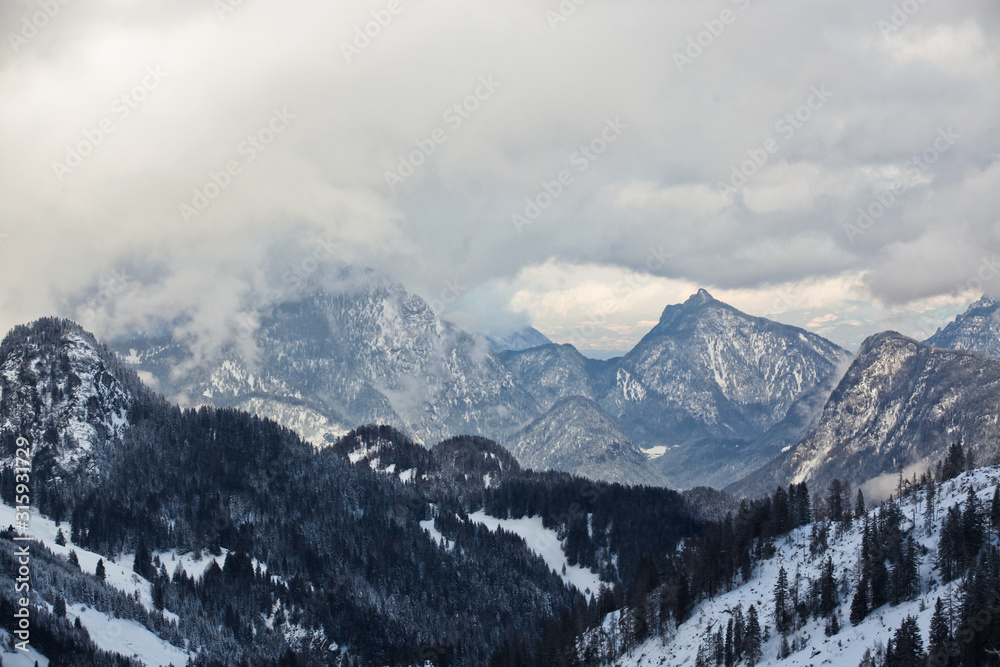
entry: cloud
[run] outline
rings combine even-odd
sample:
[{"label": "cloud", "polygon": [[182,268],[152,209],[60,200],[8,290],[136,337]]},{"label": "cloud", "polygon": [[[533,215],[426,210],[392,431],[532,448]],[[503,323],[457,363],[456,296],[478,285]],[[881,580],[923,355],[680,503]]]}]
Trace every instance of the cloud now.
[{"label": "cloud", "polygon": [[[0,291],[0,318],[6,327],[52,312],[73,316],[105,290],[115,269],[132,273],[132,284],[93,311],[94,326],[105,333],[177,319],[194,346],[208,354],[242,313],[263,301],[320,238],[338,244],[338,260],[376,267],[434,302],[456,280],[467,287],[444,308],[450,318],[487,331],[543,320],[551,331],[569,330],[602,304],[622,276],[649,269],[653,277],[618,312],[644,322],[697,286],[762,295],[855,277],[858,297],[889,309],[965,292],[973,269],[997,250],[1000,9],[987,0],[927,5],[887,34],[878,27],[893,8],[858,0],[797,3],[670,2],[587,3],[553,28],[546,14],[556,3],[430,1],[409,5],[359,39],[385,3],[245,2],[220,17],[212,2],[71,2],[27,38],[37,3],[6,3],[0,11],[0,111],[2,115],[0,258],[6,278]],[[726,7],[737,17],[681,72],[674,58]],[[898,180],[895,203],[861,236],[850,237],[844,227]],[[775,147],[730,198],[720,196],[718,185],[766,146]],[[511,221],[565,173],[571,176],[531,224],[520,230]],[[912,165],[948,126],[961,137],[924,169]],[[525,276],[582,273],[595,282],[528,287]],[[808,106],[816,86],[830,91],[829,100]],[[623,126],[613,142],[604,137],[609,121]],[[870,328],[890,311],[855,319]],[[665,255],[655,268],[646,267],[651,251]],[[401,183],[386,177],[413,167]],[[825,312],[844,304],[832,295]]]}]

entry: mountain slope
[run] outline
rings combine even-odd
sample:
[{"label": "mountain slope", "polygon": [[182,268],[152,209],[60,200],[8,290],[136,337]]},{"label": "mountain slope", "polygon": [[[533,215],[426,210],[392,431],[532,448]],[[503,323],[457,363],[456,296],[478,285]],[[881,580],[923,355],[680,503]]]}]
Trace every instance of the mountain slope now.
[{"label": "mountain slope", "polygon": [[[788,444],[785,438],[766,442],[762,448],[749,446],[785,419],[795,402],[826,383],[841,368],[848,353],[827,340],[803,330],[746,314],[716,300],[702,289],[683,304],[666,307],[657,325],[625,356],[606,367],[596,399],[599,405],[617,419],[641,448],[663,447],[664,454],[655,463],[671,484],[681,487],[723,484],[736,478],[736,470],[745,470],[744,451],[753,450],[756,461],[768,460]],[[796,414],[792,417],[799,421],[809,418]]]},{"label": "mountain slope", "polygon": [[561,399],[550,410],[526,427],[512,439],[512,452],[523,466],[540,469],[549,468],[566,471],[589,478],[628,484],[663,485],[665,480],[649,466],[647,458],[615,421],[592,401],[582,396]]},{"label": "mountain slope", "polygon": [[140,382],[135,373],[125,367],[112,352],[95,340],[93,336],[71,321],[46,317],[30,325],[14,327],[0,345],[0,459],[7,465],[14,458],[16,436],[24,436],[37,451],[37,461],[54,480],[79,479],[85,470],[94,471],[109,441],[120,439],[129,422],[130,412],[140,405],[154,401],[153,396]]},{"label": "mountain slope", "polygon": [[[662,665],[695,665],[700,652],[713,665],[712,639],[716,631],[724,631],[738,606],[745,615],[752,603],[759,615],[761,627],[771,624],[770,640],[763,643],[759,666],[859,665],[867,649],[874,652],[877,642],[884,646],[909,614],[916,617],[925,650],[929,649],[931,620],[938,597],[955,608],[955,636],[965,641],[991,634],[995,614],[989,614],[984,623],[980,615],[967,619],[959,612],[965,587],[961,579],[944,583],[937,565],[941,538],[941,520],[929,520],[923,491],[905,498],[901,506],[901,531],[911,531],[917,546],[917,573],[920,581],[915,595],[896,604],[883,604],[854,626],[850,623],[851,605],[861,569],[862,543],[866,524],[875,525],[881,510],[870,510],[865,521],[856,520],[845,528],[830,526],[829,546],[817,552],[812,546],[812,535],[823,523],[800,527],[778,542],[776,555],[755,567],[749,581],[737,583],[732,589],[699,603],[686,621],[665,636],[647,639],[613,663],[622,667],[652,667]],[[800,588],[799,598],[807,605],[814,594],[809,586],[820,580],[824,562],[829,556],[837,584],[832,615],[838,617],[839,633],[828,637],[824,618],[812,618],[788,634],[792,652],[784,659],[779,658],[781,635],[773,630],[774,595],[781,567],[785,569],[789,584]],[[941,485],[937,492],[934,516],[943,518],[953,506],[963,510],[970,490],[987,510],[1000,479],[1000,469],[993,467],[971,471]],[[615,612],[605,625],[627,627]],[[996,635],[986,638],[995,647]]]},{"label": "mountain slope", "polygon": [[420,441],[431,441],[461,432],[496,437],[512,432],[539,414],[533,398],[522,390],[484,342],[440,320],[423,300],[373,272],[344,267],[333,287],[276,306],[261,318],[261,325],[254,333],[252,354],[231,344],[218,359],[196,360],[182,343],[139,336],[114,341],[115,350],[157,379],[166,394],[188,402],[240,408],[278,420],[319,445],[329,443],[356,425],[371,423],[393,424]]},{"label": "mountain slope", "polygon": [[864,340],[852,365],[829,399],[817,424],[805,439],[764,468],[726,489],[735,493],[754,496],[773,490],[775,485],[806,481],[813,488],[824,489],[835,477],[857,487],[881,475],[894,475],[899,468],[923,463],[930,457],[941,458],[949,444],[961,438],[978,462],[985,464],[995,461],[1000,451],[1000,361],[978,353],[934,348],[890,331]]},{"label": "mountain slope", "polygon": [[955,320],[926,340],[925,343],[935,347],[966,350],[978,352],[1000,359],[1000,301],[984,296],[971,305],[964,313],[957,316]]},{"label": "mountain slope", "polygon": [[552,344],[552,341],[546,336],[534,328],[529,326],[504,336],[494,337],[487,338],[491,348],[494,352],[498,353],[506,351],[518,351],[540,346],[545,345]]}]

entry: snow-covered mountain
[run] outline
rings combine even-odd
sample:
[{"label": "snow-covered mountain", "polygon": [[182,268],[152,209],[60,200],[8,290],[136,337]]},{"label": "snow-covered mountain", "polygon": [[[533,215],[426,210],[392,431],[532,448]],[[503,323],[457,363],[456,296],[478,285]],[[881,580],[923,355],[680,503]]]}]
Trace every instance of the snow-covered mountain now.
[{"label": "snow-covered mountain", "polygon": [[996,462],[1000,447],[1000,361],[979,353],[934,348],[891,331],[866,338],[855,360],[830,397],[817,424],[799,445],[787,451],[771,463],[727,489],[735,493],[754,496],[771,491],[777,485],[806,481],[813,488],[824,489],[835,478],[859,486],[882,475],[890,475],[893,489],[898,468],[925,464],[929,458],[941,458],[949,444],[961,439],[981,465]]},{"label": "snow-covered mountain", "polygon": [[975,351],[1000,359],[1000,301],[984,295],[944,328],[939,330],[924,342],[935,347]]},{"label": "snow-covered mountain", "polygon": [[[704,485],[724,486],[774,458],[785,448],[798,442],[812,423],[851,356],[831,342],[801,329],[750,316],[715,299],[702,289],[682,304],[666,307],[658,324],[625,356],[604,361],[587,360],[571,345],[552,345],[500,355],[505,364],[544,409],[574,394],[590,398],[619,424],[630,440],[653,457],[651,463],[671,485],[683,488]],[[536,441],[541,453],[557,451],[559,447]],[[525,448],[511,445],[520,457]],[[546,463],[535,454],[534,465]]]},{"label": "snow-covered mountain", "polygon": [[494,352],[500,352],[512,350],[515,351],[523,350],[544,345],[552,344],[551,340],[535,328],[529,326],[506,335],[486,338]]},{"label": "snow-covered mountain", "polygon": [[464,432],[497,438],[512,432],[539,414],[534,398],[522,390],[482,339],[466,333],[439,319],[424,300],[372,271],[343,268],[335,290],[318,290],[295,301],[281,303],[262,315],[252,338],[254,352],[248,353],[245,346],[229,345],[217,358],[195,359],[184,342],[139,335],[113,341],[112,346],[138,369],[152,374],[166,396],[185,402],[240,408],[276,420],[318,445],[329,443],[355,426],[370,423],[392,424],[419,441],[433,441]]},{"label": "snow-covered mountain", "polygon": [[13,465],[16,437],[24,436],[37,451],[35,465],[55,479],[70,478],[79,480],[84,470],[92,470],[97,464],[108,441],[120,438],[129,421],[129,411],[140,401],[151,400],[151,394],[142,386],[134,372],[126,368],[112,352],[97,342],[93,336],[71,321],[45,317],[29,325],[15,327],[0,345],[0,457],[4,466]]},{"label": "snow-covered mountain", "polygon": [[[613,663],[621,667],[644,667],[697,664],[699,652],[712,645],[713,634],[720,630],[725,634],[727,622],[739,607],[744,616],[753,604],[760,618],[761,629],[769,625],[769,639],[763,643],[758,666],[859,665],[867,649],[874,653],[877,644],[885,645],[908,615],[916,617],[925,652],[931,644],[930,627],[937,600],[941,598],[954,616],[955,634],[957,638],[962,594],[962,579],[945,582],[938,566],[942,519],[953,506],[962,510],[971,490],[987,513],[1000,480],[1000,468],[994,467],[969,471],[937,487],[933,515],[926,512],[926,491],[919,491],[903,499],[899,507],[902,515],[901,531],[911,531],[915,541],[919,582],[913,598],[875,608],[856,625],[850,624],[852,598],[859,581],[865,522],[856,518],[849,527],[828,524],[829,534],[825,550],[813,548],[814,525],[799,527],[777,542],[775,555],[756,566],[750,579],[697,605],[687,620],[665,637],[650,638]],[[782,638],[774,629],[775,592],[781,568],[785,570],[790,587],[794,582],[803,598],[810,594],[808,583],[819,581],[826,558],[831,558],[836,585],[836,603],[833,614],[839,619],[839,633],[828,636],[823,618],[812,618],[788,634],[787,642],[798,649],[782,660],[779,656]],[[612,630],[621,618],[617,611],[608,617],[605,629]],[[868,523],[875,524],[879,510],[868,511]],[[716,664],[714,654],[704,664]]]},{"label": "snow-covered mountain", "polygon": [[549,468],[569,472],[589,478],[626,484],[665,485],[665,480],[648,463],[648,458],[631,440],[618,423],[591,400],[582,396],[572,396],[559,401],[550,410],[526,427],[512,439],[511,450],[524,467],[539,469]]}]

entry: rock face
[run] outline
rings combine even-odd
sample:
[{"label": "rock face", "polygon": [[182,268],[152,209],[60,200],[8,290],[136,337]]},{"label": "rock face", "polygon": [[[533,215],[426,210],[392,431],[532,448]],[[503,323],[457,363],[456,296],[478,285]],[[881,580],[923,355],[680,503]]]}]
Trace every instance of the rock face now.
[{"label": "rock face", "polygon": [[134,372],[126,368],[113,353],[95,340],[93,336],[71,321],[45,317],[29,325],[15,327],[0,345],[0,466],[13,466],[17,436],[24,436],[35,450],[34,466],[37,473],[51,480],[72,479],[76,480],[98,469],[107,443],[120,437],[129,423],[130,411],[154,397],[142,386]]},{"label": "rock face", "polygon": [[139,369],[154,376],[166,395],[184,400],[245,409],[293,428],[316,445],[328,444],[357,425],[371,423],[391,424],[419,441],[430,442],[463,432],[495,438],[510,434],[539,414],[535,400],[522,389],[484,341],[441,321],[422,299],[373,273],[351,269],[351,286],[334,293],[318,291],[297,301],[281,304],[264,316],[252,339],[253,352],[240,354],[233,344],[219,358],[208,362],[192,359],[185,345],[140,336],[114,341],[113,347]]},{"label": "rock face", "polygon": [[492,350],[497,353],[511,350],[515,351],[524,350],[544,345],[553,344],[550,339],[533,327],[526,327],[522,329],[505,336],[486,338]]},{"label": "rock face", "polygon": [[560,400],[545,414],[528,426],[513,439],[512,451],[524,467],[539,469],[550,468],[574,473],[588,478],[630,484],[664,485],[665,481],[648,463],[648,459],[616,421],[588,398],[575,396]]},{"label": "rock face", "polygon": [[730,487],[730,491],[744,495],[756,495],[773,490],[776,485],[805,481],[817,492],[824,491],[834,477],[858,486],[882,475],[895,475],[900,467],[930,464],[942,458],[948,445],[960,439],[980,465],[995,462],[1000,451],[1000,361],[978,353],[934,348],[891,331],[869,337],[862,345],[853,364],[830,397],[817,424],[798,447],[790,449],[772,463]]},{"label": "rock face", "polygon": [[975,351],[1000,359],[1000,301],[985,296],[969,306],[965,313],[961,314],[952,322],[925,341],[929,345],[941,348]]},{"label": "rock face", "polygon": [[541,347],[500,356],[517,379],[545,409],[566,396],[578,395],[590,398],[615,420],[636,445],[657,457],[652,463],[672,486],[726,485],[767,462],[802,437],[822,407],[823,403],[851,356],[835,344],[801,329],[750,316],[716,300],[703,289],[682,304],[666,307],[658,324],[625,356],[605,361],[587,360],[570,345]]}]

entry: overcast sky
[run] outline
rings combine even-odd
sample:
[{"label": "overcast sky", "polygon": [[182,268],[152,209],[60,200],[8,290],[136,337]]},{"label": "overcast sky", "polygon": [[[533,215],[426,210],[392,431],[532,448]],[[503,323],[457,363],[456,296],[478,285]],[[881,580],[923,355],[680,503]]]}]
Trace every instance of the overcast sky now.
[{"label": "overcast sky", "polygon": [[85,1],[0,3],[0,271],[0,329],[47,314],[69,315],[105,337],[182,313],[204,340],[219,340],[270,291],[292,298],[288,271],[311,272],[317,259],[372,266],[388,273],[467,328],[494,333],[527,323],[584,349],[626,350],[654,323],[665,305],[682,301],[699,287],[749,312],[808,327],[850,348],[872,332],[890,327],[921,338],[1000,282],[1000,6],[995,0],[639,1],[283,2],[256,0]]}]

